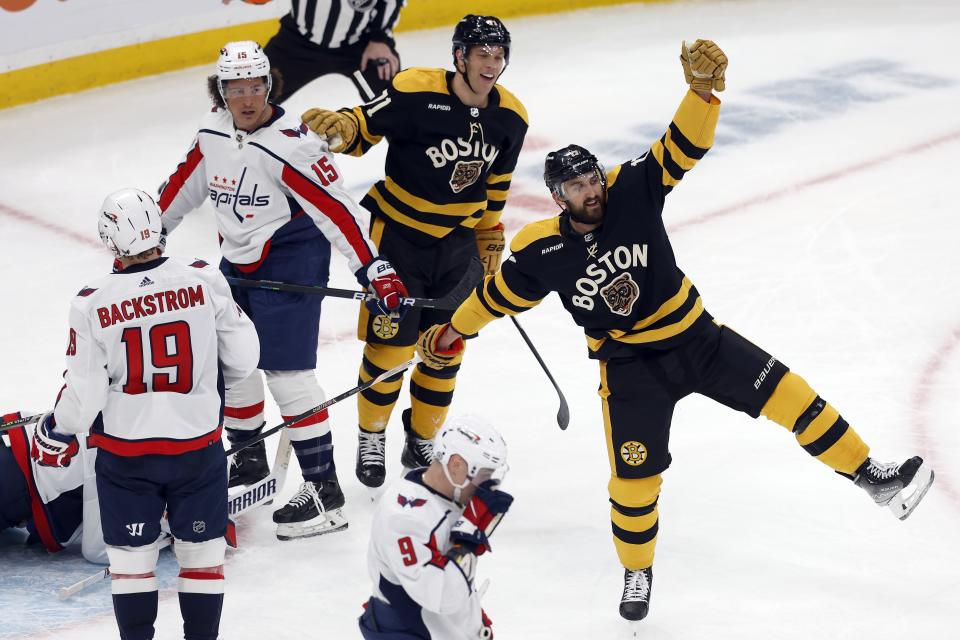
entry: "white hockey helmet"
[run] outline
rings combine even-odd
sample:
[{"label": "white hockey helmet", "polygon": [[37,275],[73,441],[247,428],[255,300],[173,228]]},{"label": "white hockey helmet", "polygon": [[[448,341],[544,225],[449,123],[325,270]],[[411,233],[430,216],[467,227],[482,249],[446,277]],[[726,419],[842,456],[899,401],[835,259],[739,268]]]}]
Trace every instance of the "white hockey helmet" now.
[{"label": "white hockey helmet", "polygon": [[272,84],[269,60],[257,42],[251,41],[228,42],[220,51],[220,55],[217,64],[217,72],[218,84],[221,95],[225,100],[225,83],[230,80],[252,78],[265,77],[267,85],[267,95],[269,95]]},{"label": "white hockey helmet", "polygon": [[147,193],[138,189],[128,188],[113,192],[104,199],[98,218],[98,228],[100,236],[105,245],[119,257],[132,256],[160,246],[162,228],[161,213],[156,203]]},{"label": "white hockey helmet", "polygon": [[[447,478],[455,488],[455,499],[459,498],[459,491],[472,481],[479,484],[489,479],[501,482],[508,469],[507,460],[507,446],[505,440],[490,423],[476,416],[456,416],[449,419],[434,438],[434,459],[439,461]],[[448,463],[454,454],[461,456],[467,464],[467,479],[459,485],[452,480],[448,468]]]}]

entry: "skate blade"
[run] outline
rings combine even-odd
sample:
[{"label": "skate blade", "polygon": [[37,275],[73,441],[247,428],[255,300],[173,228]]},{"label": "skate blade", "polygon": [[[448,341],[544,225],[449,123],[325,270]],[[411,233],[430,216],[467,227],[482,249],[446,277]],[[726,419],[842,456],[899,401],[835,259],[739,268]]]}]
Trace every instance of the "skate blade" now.
[{"label": "skate blade", "polygon": [[330,533],[346,530],[349,524],[340,508],[334,511],[325,513],[324,515],[306,523],[282,523],[277,525],[276,536],[278,540],[285,541],[309,537],[314,537]]},{"label": "skate blade", "polygon": [[887,505],[893,514],[900,520],[905,520],[915,509],[931,487],[935,476],[934,471],[924,462],[917,471],[912,482],[895,496]]},{"label": "skate blade", "polygon": [[376,503],[384,493],[385,489],[383,485],[377,487],[367,487],[368,494],[370,501]]}]

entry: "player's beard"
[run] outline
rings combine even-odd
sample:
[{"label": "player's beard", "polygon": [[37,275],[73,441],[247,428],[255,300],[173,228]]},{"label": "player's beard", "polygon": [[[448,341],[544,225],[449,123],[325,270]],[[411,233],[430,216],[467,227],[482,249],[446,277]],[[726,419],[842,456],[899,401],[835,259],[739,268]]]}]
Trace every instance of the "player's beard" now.
[{"label": "player's beard", "polygon": [[583,204],[576,207],[568,202],[567,207],[568,213],[572,219],[581,224],[592,225],[602,223],[605,215],[605,204],[603,196],[599,196],[585,200]]}]

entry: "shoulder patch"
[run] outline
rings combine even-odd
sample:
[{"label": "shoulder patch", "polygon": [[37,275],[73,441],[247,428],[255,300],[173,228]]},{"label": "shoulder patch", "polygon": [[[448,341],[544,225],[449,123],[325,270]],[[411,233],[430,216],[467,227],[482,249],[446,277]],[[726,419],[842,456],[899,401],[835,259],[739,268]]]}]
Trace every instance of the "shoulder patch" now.
[{"label": "shoulder patch", "polygon": [[512,240],[510,244],[510,250],[515,253],[520,251],[537,241],[555,236],[560,237],[560,216],[555,216],[548,219],[535,222],[528,224],[522,228]]},{"label": "shoulder patch", "polygon": [[523,120],[525,124],[529,125],[529,120],[527,111],[521,101],[513,94],[499,84],[496,87],[500,95],[500,106],[514,112]]},{"label": "shoulder patch", "polygon": [[209,263],[201,259],[197,259],[192,263],[189,266],[196,268],[203,268],[209,266]]},{"label": "shoulder patch", "polygon": [[98,289],[95,288],[85,287],[77,293],[77,297],[87,297],[93,293]]},{"label": "shoulder patch", "polygon": [[449,95],[446,79],[446,71],[438,68],[430,68],[414,67],[402,71],[395,76],[393,82],[393,89],[403,93],[409,93],[428,92]]}]

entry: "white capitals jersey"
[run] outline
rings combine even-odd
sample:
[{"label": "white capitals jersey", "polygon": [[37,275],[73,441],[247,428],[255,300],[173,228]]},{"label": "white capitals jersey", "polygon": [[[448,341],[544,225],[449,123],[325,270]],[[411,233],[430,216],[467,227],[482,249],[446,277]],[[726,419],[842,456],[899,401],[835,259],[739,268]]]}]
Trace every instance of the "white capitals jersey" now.
[{"label": "white capitals jersey", "polygon": [[482,610],[479,596],[471,583],[457,564],[445,557],[451,545],[449,540],[451,528],[461,516],[463,508],[422,484],[423,468],[410,472],[386,491],[380,501],[373,518],[371,539],[368,550],[368,569],[373,585],[373,596],[388,604],[402,619],[422,621],[422,627],[409,631],[428,632],[430,638],[446,640],[478,640],[482,629]]},{"label": "white capitals jersey", "polygon": [[233,300],[227,283],[220,271],[199,260],[188,266],[164,257],[104,276],[79,292],[72,301],[64,386],[55,407],[57,430],[74,433],[91,432],[86,443],[119,455],[174,454],[200,449],[220,441],[224,390],[250,376],[259,361],[259,342],[254,326]]},{"label": "white capitals jersey", "polygon": [[235,265],[256,267],[267,257],[271,244],[317,230],[348,259],[350,270],[355,273],[373,260],[378,253],[357,217],[364,211],[345,190],[340,173],[325,143],[297,119],[287,116],[281,107],[273,106],[274,114],[269,121],[251,133],[235,129],[229,110],[216,108],[203,119],[191,149],[163,188],[159,201],[165,232],[171,233],[187,214],[209,199],[215,210],[223,257]]},{"label": "white capitals jersey", "polygon": [[[21,427],[0,435],[10,450],[24,480],[31,507],[31,517],[27,524],[28,531],[50,552],[57,552],[69,546],[80,544],[84,558],[93,563],[108,564],[101,526],[95,475],[96,450],[88,448],[80,441],[78,454],[67,467],[42,466],[30,456],[34,427]],[[23,411],[17,417],[35,412]]]}]

